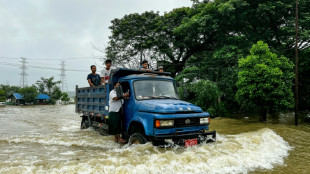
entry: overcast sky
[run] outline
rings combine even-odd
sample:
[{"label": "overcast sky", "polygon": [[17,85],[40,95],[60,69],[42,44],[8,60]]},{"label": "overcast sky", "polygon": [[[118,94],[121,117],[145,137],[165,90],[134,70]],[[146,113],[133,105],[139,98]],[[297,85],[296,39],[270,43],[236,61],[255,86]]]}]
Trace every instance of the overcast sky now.
[{"label": "overcast sky", "polygon": [[176,8],[192,5],[191,0],[16,0],[12,1],[8,0],[0,0],[0,84],[20,85],[21,61],[20,57],[27,57],[27,81],[28,85],[32,85],[42,77],[48,78],[54,76],[56,80],[60,80],[60,64],[62,59],[65,60],[66,69],[75,71],[66,71],[66,78],[69,91],[73,91],[76,85],[83,86],[87,86],[86,76],[89,72],[89,66],[93,64],[97,65],[97,72],[104,68],[100,58],[105,55],[93,49],[92,44],[100,48],[107,46],[108,41],[110,21],[116,18],[122,18],[124,15],[132,13],[141,13],[147,11],[158,11],[162,14]]}]

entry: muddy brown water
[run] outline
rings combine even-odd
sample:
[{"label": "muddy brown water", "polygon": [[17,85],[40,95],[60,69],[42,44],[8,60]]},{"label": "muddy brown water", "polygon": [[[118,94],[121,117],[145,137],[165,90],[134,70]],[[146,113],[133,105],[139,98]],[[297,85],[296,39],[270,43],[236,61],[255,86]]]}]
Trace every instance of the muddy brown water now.
[{"label": "muddy brown water", "polygon": [[6,106],[0,108],[0,173],[119,173],[310,173],[310,127],[307,123],[297,127],[293,125],[292,115],[282,115],[275,121],[271,121],[266,124],[257,123],[256,120],[246,118],[240,119],[218,118],[211,120],[211,129],[217,130],[217,143],[203,144],[185,149],[180,147],[170,148],[158,148],[149,143],[142,145],[135,145],[131,146],[114,143],[112,136],[101,136],[92,129],[80,130],[80,118],[74,111],[74,105],[65,106]]}]

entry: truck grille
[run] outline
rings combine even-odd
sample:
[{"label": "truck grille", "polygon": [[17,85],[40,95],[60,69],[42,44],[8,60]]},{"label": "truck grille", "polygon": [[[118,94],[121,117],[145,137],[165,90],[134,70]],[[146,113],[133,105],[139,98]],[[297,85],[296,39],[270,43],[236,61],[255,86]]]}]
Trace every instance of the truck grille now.
[{"label": "truck grille", "polygon": [[183,119],[176,119],[175,122],[175,126],[178,127],[184,127],[195,126],[199,125],[199,118],[183,118],[185,119],[181,118]]}]

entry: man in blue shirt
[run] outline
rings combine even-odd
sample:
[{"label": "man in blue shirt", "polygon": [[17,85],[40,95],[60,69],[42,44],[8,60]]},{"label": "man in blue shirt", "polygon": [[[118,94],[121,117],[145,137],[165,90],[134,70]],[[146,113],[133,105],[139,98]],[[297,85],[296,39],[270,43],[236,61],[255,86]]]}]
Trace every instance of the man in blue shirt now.
[{"label": "man in blue shirt", "polygon": [[96,74],[96,67],[97,66],[93,65],[91,67],[92,74],[91,72],[87,77],[88,82],[91,87],[94,86],[102,85],[102,82],[99,74]]}]

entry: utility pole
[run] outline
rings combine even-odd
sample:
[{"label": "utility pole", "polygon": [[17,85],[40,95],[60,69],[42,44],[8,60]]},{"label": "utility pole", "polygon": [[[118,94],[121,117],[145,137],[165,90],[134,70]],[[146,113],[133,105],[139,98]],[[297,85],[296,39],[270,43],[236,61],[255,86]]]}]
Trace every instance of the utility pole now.
[{"label": "utility pole", "polygon": [[298,0],[296,0],[296,5],[295,22],[295,124],[297,127],[298,123],[298,119],[299,121],[298,115],[298,111],[299,113],[298,108]]},{"label": "utility pole", "polygon": [[65,62],[63,61],[62,60],[60,66],[61,64],[61,75],[60,73],[61,81],[61,91],[64,92],[68,92],[67,82],[66,82],[65,67]]},{"label": "utility pole", "polygon": [[142,48],[140,51],[140,67],[142,64]]},{"label": "utility pole", "polygon": [[27,66],[26,68],[26,63],[28,63],[26,60],[26,58],[21,57],[21,61],[20,61],[22,64],[20,68],[21,68],[22,72],[20,74],[21,76],[20,81],[20,85],[23,89],[26,85],[27,87],[27,76],[26,72]]}]

